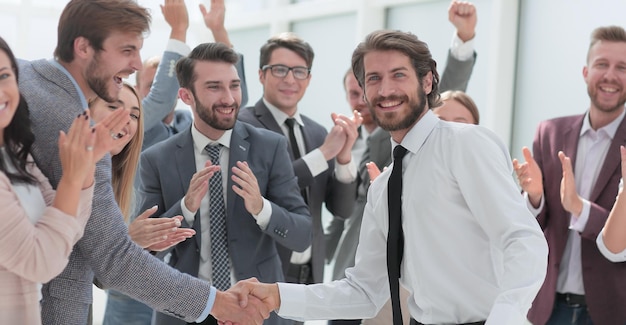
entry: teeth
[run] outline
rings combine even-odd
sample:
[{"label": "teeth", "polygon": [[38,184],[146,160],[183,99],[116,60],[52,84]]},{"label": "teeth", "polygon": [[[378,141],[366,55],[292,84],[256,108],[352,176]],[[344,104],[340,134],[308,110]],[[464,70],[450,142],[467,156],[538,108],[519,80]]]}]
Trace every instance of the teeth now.
[{"label": "teeth", "polygon": [[229,114],[233,112],[234,110],[234,108],[217,108],[219,109],[215,109],[219,112],[225,114]]},{"label": "teeth", "polygon": [[6,102],[0,105],[0,110],[1,110],[5,109],[8,105]]},{"label": "teeth", "polygon": [[602,90],[606,92],[611,92],[609,93],[617,92],[617,88],[607,87],[609,88],[605,87],[601,87],[601,91]]},{"label": "teeth", "polygon": [[402,102],[400,101],[394,101],[390,102],[383,102],[385,103],[381,102],[380,105],[380,106],[386,108],[386,107],[390,107],[398,105]]}]

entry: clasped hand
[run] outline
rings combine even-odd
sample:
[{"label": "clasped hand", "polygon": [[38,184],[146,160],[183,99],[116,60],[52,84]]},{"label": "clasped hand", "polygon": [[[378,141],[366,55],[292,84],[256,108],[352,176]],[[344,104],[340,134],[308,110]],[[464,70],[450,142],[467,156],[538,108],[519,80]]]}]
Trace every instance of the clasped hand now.
[{"label": "clasped hand", "polygon": [[240,281],[225,292],[218,292],[211,314],[217,319],[219,324],[226,325],[231,325],[262,324],[264,319],[268,318],[271,312],[280,307],[280,298],[277,284],[271,284],[261,283],[254,277],[249,279]]}]

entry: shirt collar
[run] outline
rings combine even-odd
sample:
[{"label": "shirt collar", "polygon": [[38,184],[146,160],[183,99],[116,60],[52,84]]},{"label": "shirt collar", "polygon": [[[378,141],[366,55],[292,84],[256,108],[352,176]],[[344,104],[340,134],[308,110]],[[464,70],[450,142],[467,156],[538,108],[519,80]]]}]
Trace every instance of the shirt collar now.
[{"label": "shirt collar", "polygon": [[54,59],[50,59],[49,62],[67,76],[74,86],[79,96],[81,103],[82,106],[85,110],[88,109],[88,103],[83,92],[74,78],[67,69],[56,60]]},{"label": "shirt collar", "polygon": [[[264,98],[263,97],[263,101],[266,106],[276,121],[278,125],[283,126],[287,118],[291,118],[289,116],[275,106],[270,103]],[[298,111],[296,109],[296,112],[293,117],[300,126],[301,127],[305,126],[300,115]]]},{"label": "shirt collar", "polygon": [[[619,116],[610,123],[594,132],[603,132],[608,135],[610,139],[613,139],[623,119],[626,114],[626,108]],[[591,127],[589,119],[589,111],[585,115],[581,129],[580,134],[581,137],[585,135],[588,132],[593,131],[592,127]]]},{"label": "shirt collar", "polygon": [[230,142],[232,133],[232,129],[226,130],[220,138],[216,140],[212,140],[207,137],[195,128],[195,123],[191,129],[191,133],[195,149],[199,152],[203,152],[207,145],[211,144],[218,143],[222,145],[227,148],[231,147],[230,146]]},{"label": "shirt collar", "polygon": [[[401,145],[413,154],[417,153],[428,137],[433,130],[441,121],[432,111],[428,109],[424,115],[420,119],[407,133],[403,139]],[[394,149],[396,145],[399,145],[391,138],[392,146]]]}]

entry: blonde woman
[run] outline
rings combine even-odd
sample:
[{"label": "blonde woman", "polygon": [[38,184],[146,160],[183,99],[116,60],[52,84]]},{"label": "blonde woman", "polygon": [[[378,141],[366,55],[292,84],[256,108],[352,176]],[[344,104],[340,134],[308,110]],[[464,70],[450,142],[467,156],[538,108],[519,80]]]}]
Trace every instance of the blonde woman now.
[{"label": "blonde woman", "polygon": [[[89,105],[94,120],[100,120],[118,110],[127,111],[131,119],[118,136],[127,136],[126,140],[110,151],[112,158],[112,183],[114,194],[126,222],[129,223],[133,210],[133,184],[142,147],[144,134],[143,125],[143,112],[140,98],[134,87],[124,82],[118,101],[109,103],[101,99],[95,99]],[[143,248],[154,251],[161,251],[179,243],[194,235],[196,230],[180,228],[182,216],[171,218],[149,218],[156,210],[156,206],[145,211],[129,224],[129,234],[132,240]],[[153,309],[142,303],[134,300],[115,290],[107,290],[107,305],[105,311],[104,324],[150,324]],[[128,319],[128,315],[132,315],[133,319]]]},{"label": "blonde woman", "polygon": [[[127,111],[130,116],[130,122],[119,132],[118,137],[124,138],[110,152],[112,159],[112,184],[116,200],[124,216],[126,222],[128,223],[133,209],[133,184],[143,141],[143,114],[140,100],[135,88],[125,82],[116,102],[110,103],[100,99],[96,99],[89,103],[92,119],[97,122],[105,118],[117,110]],[[183,229],[179,228],[182,215],[170,219],[164,218],[148,218],[157,208],[152,208],[145,211],[134,220],[129,226],[129,234],[135,243],[144,248],[154,251],[161,251],[181,242],[195,234],[194,229]]]}]

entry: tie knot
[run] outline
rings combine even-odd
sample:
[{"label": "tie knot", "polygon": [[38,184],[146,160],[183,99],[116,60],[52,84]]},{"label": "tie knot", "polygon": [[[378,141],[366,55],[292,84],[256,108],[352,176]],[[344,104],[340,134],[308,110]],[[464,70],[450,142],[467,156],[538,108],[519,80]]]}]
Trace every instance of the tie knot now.
[{"label": "tie knot", "polygon": [[407,153],[407,149],[400,145],[398,145],[394,148],[393,153],[394,160],[398,159],[402,159],[405,155]]},{"label": "tie knot", "polygon": [[295,118],[288,118],[285,120],[285,124],[291,129],[293,129],[296,123],[296,122]]},{"label": "tie knot", "polygon": [[210,158],[213,163],[215,164],[216,161],[219,160],[220,150],[222,146],[221,144],[210,144],[206,146],[205,149],[209,155]]}]

